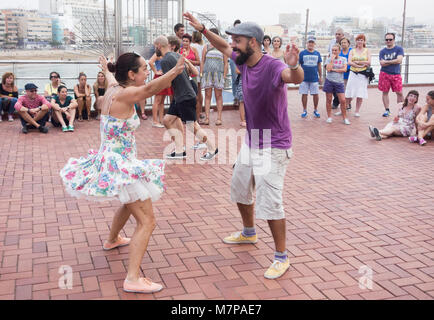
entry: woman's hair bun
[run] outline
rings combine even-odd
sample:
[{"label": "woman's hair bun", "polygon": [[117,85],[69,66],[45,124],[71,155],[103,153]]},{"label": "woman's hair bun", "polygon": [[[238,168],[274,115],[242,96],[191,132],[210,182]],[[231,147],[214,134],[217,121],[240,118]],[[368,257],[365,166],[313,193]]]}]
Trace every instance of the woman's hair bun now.
[{"label": "woman's hair bun", "polygon": [[107,66],[109,71],[112,73],[115,73],[116,71],[116,65],[110,62],[109,62]]}]

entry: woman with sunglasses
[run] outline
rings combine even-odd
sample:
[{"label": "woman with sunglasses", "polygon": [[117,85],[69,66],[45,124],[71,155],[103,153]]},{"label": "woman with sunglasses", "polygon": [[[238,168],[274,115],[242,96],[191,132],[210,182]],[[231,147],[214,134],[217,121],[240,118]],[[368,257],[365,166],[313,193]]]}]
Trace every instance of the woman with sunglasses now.
[{"label": "woman with sunglasses", "polygon": [[[184,58],[181,57],[175,67],[157,79],[145,84],[149,74],[145,59],[136,53],[125,53],[119,57],[116,63],[108,63],[105,57],[100,58],[101,69],[107,77],[108,87],[102,107],[101,120],[101,144],[98,151],[90,150],[88,156],[75,159],[70,159],[65,167],[61,170],[60,174],[66,189],[70,195],[78,198],[83,197],[90,200],[102,201],[119,200],[122,205],[114,217],[108,240],[103,245],[103,250],[111,250],[123,246],[130,245],[130,250],[127,276],[123,284],[123,290],[127,292],[144,293],[151,293],[160,291],[163,287],[147,278],[141,277],[141,264],[152,233],[156,225],[152,202],[157,201],[161,196],[164,190],[164,170],[165,162],[159,159],[147,160],[137,160],[137,153],[135,133],[141,124],[134,105],[139,102],[147,99],[169,87],[174,79],[184,71]],[[132,214],[138,224],[131,239],[122,237],[119,234]]]},{"label": "woman with sunglasses", "polygon": [[58,93],[58,87],[61,85],[65,85],[61,82],[61,78],[59,73],[54,71],[55,72],[51,72],[49,77],[51,82],[45,85],[44,95],[50,102],[51,100],[51,99],[56,97]]}]

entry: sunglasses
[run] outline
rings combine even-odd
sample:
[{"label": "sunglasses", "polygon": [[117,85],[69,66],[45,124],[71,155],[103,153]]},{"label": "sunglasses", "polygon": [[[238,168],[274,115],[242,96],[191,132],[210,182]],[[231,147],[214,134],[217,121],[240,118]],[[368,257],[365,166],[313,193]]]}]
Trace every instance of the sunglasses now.
[{"label": "sunglasses", "polygon": [[389,41],[393,41],[395,39],[384,39],[389,42]]}]

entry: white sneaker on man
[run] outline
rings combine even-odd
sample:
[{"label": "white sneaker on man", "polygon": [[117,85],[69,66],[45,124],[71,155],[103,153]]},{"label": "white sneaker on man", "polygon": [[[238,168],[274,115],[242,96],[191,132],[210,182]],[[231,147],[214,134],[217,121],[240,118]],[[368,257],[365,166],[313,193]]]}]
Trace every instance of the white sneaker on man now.
[{"label": "white sneaker on man", "polygon": [[333,119],[331,118],[329,118],[325,121],[330,124],[331,123],[333,122]]}]

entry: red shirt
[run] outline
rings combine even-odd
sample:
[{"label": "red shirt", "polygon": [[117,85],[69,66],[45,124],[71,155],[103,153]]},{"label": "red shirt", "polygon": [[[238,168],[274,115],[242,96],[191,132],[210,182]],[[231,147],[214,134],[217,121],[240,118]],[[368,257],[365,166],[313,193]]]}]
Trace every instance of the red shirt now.
[{"label": "red shirt", "polygon": [[25,96],[20,97],[15,105],[15,108],[18,112],[23,107],[30,109],[38,108],[39,107],[43,105],[45,105],[49,108],[51,108],[51,105],[43,96],[37,95],[35,99],[33,100],[29,99],[26,94]]}]

